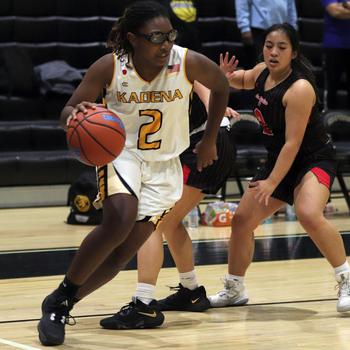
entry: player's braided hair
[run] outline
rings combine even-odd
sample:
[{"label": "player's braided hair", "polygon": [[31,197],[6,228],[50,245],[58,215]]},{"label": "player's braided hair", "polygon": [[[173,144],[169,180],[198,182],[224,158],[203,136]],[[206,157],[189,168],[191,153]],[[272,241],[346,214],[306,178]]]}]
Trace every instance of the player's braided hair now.
[{"label": "player's braided hair", "polygon": [[127,38],[127,32],[137,33],[140,28],[147,22],[152,19],[158,17],[165,17],[169,18],[169,14],[166,8],[154,1],[137,1],[126,8],[123,14],[123,16],[118,19],[110,31],[107,41],[107,47],[111,48],[119,57],[124,54],[133,52],[132,46]]}]

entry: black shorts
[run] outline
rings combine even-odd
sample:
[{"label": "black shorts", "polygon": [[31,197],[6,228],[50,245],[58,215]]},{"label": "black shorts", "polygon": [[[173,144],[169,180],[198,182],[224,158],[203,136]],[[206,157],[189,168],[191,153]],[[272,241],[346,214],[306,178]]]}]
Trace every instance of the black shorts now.
[{"label": "black shorts", "polygon": [[[337,166],[334,157],[334,151],[331,144],[328,144],[318,151],[306,157],[298,157],[293,163],[291,168],[272,194],[272,197],[293,205],[294,201],[294,190],[307,172],[312,171],[318,179],[318,181],[330,189],[333,183],[336,173]],[[253,181],[264,180],[269,176],[275,164],[278,155],[273,156],[269,154],[268,160],[262,168],[258,170],[258,173],[254,176]]]},{"label": "black shorts", "polygon": [[236,153],[235,147],[230,139],[229,132],[225,127],[220,127],[217,140],[217,149],[218,159],[211,166],[204,168],[201,173],[196,169],[197,163],[197,156],[192,152],[196,145],[201,139],[203,135],[203,132],[199,132],[190,136],[190,146],[179,156],[182,164],[184,176],[184,184],[193,187],[201,189],[204,194],[216,194],[224,184],[231,171],[234,164]]}]

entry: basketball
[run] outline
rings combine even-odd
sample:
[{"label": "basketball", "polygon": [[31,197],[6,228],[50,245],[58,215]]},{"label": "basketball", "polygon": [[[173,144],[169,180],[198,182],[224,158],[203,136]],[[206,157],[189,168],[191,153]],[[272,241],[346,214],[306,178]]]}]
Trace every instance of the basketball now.
[{"label": "basketball", "polygon": [[102,166],[107,164],[114,160],[120,154],[124,147],[125,143],[125,128],[120,118],[114,112],[97,105],[95,109],[89,108],[87,113],[78,112],[75,119],[71,119],[68,125],[67,132],[67,141],[69,149],[78,160],[90,166]]}]

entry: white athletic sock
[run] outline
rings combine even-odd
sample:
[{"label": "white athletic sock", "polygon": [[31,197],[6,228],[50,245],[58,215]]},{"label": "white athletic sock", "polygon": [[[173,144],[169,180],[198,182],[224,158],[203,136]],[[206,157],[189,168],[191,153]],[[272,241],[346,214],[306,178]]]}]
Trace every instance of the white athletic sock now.
[{"label": "white athletic sock", "polygon": [[155,290],[155,286],[150,284],[144,283],[137,283],[136,286],[136,291],[134,295],[134,296],[145,304],[149,305],[152,300],[154,300]]},{"label": "white athletic sock", "polygon": [[180,282],[182,286],[191,290],[197,289],[198,285],[197,279],[196,275],[195,270],[193,270],[185,273],[179,273]]},{"label": "white athletic sock", "polygon": [[229,281],[237,281],[243,284],[244,280],[244,276],[239,276],[230,274],[226,274],[226,279]]},{"label": "white athletic sock", "polygon": [[345,263],[339,266],[334,268],[334,271],[335,275],[339,275],[347,272],[350,272],[350,267],[348,262],[346,259]]}]

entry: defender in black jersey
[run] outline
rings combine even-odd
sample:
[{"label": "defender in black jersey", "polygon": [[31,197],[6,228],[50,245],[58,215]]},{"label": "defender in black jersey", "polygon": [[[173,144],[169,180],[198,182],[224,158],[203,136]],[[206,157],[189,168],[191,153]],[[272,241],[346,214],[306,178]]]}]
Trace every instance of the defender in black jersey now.
[{"label": "defender in black jersey", "polygon": [[[306,173],[310,171],[317,177],[319,182],[330,188],[336,174],[336,166],[334,158],[334,152],[332,144],[325,130],[322,119],[319,112],[319,107],[316,102],[311,111],[306,127],[303,139],[295,158],[289,170],[278,185],[271,196],[292,205],[294,201],[294,189],[300,182]],[[266,67],[258,77],[255,84],[255,93],[256,103],[254,109],[254,113],[261,125],[263,132],[263,138],[264,144],[268,152],[268,158],[265,167],[261,168],[253,180],[254,182],[268,178],[276,163],[280,152],[286,142],[285,137],[286,124],[285,117],[286,108],[283,104],[283,98],[287,91],[296,81],[307,78],[302,73],[294,70],[281,82],[272,88],[265,91],[266,81],[269,75],[269,71]]]},{"label": "defender in black jersey", "polygon": [[[163,263],[163,235],[167,239],[169,248],[174,259],[180,275],[180,284],[176,287],[170,288],[177,291],[164,299],[158,301],[158,309],[162,311],[179,310],[184,311],[201,312],[207,310],[210,306],[204,287],[198,284],[193,262],[192,241],[182,221],[186,214],[198,205],[206,194],[215,194],[223,185],[230,173],[235,160],[235,148],[230,139],[228,127],[229,123],[228,117],[223,118],[217,140],[217,149],[218,159],[210,166],[198,172],[196,156],[193,150],[202,137],[207,115],[206,107],[201,101],[203,100],[207,106],[209,98],[209,91],[195,81],[194,89],[195,93],[192,100],[190,116],[190,146],[181,154],[180,159],[182,164],[184,177],[184,187],[182,197],[160,223],[157,229],[139,250],[137,258],[138,266],[138,283],[133,298],[146,303],[154,299],[155,289],[158,275]],[[101,320],[101,325],[106,328],[117,329],[128,320],[128,328],[139,328],[140,321],[148,322],[149,317],[137,314],[132,321],[122,310],[111,317]],[[228,108],[226,112],[230,117],[238,117],[238,113]]]},{"label": "defender in black jersey", "polygon": [[220,65],[231,85],[239,89],[254,89],[255,97],[254,114],[261,125],[265,147],[268,151],[268,159],[266,164],[256,175],[245,192],[233,218],[229,252],[228,274],[225,279],[223,291],[209,297],[212,307],[218,307],[244,304],[249,301],[244,285],[244,276],[253,256],[253,232],[262,220],[271,215],[287,203],[294,204],[296,214],[301,224],[326,258],[333,267],[339,287],[337,311],[341,312],[350,311],[350,300],[349,265],[346,259],[344,245],[338,231],[322,214],[328,200],[336,169],[333,146],[326,133],[319,113],[315,82],[308,61],[300,55],[297,33],[293,27],[288,24],[279,24],[267,29],[263,52],[264,62],[247,71],[241,70],[235,71],[238,63],[233,56],[229,61],[228,54],[220,56]]}]

